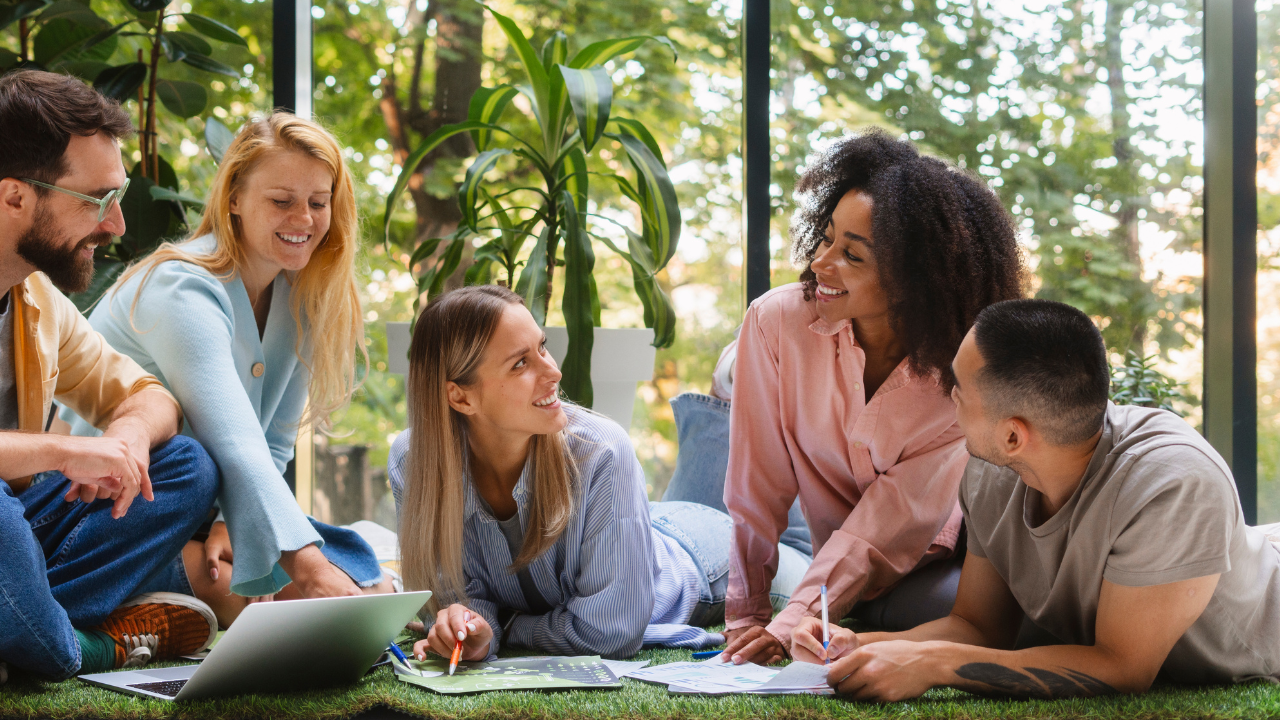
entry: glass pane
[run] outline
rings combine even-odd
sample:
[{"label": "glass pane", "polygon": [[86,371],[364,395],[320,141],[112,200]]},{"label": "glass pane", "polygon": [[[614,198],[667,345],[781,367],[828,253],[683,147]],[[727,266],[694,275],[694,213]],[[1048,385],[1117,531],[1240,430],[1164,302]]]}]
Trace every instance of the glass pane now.
[{"label": "glass pane", "polygon": [[394,181],[394,153],[386,138],[387,131],[380,108],[390,55],[399,34],[394,21],[405,22],[405,4],[376,0],[352,2],[316,1],[313,6],[313,116],[328,126],[344,146],[345,159],[352,173],[366,241],[357,276],[364,313],[368,366],[357,369],[363,380],[348,409],[334,417],[333,434],[315,433],[311,514],[321,521],[344,525],[364,518],[395,529],[395,509],[385,470],[389,444],[405,425],[404,378],[388,370],[385,322],[410,319],[412,279],[403,265],[380,245],[382,207]]},{"label": "glass pane", "polygon": [[1262,524],[1280,521],[1280,36],[1280,5],[1272,0],[1260,0],[1256,5],[1258,16],[1258,159],[1258,314],[1258,522]]},{"label": "glass pane", "polygon": [[[774,180],[783,209],[773,228],[780,247],[793,207],[791,189],[806,154],[832,139],[874,124],[911,139],[922,149],[983,177],[1016,219],[1033,277],[1035,296],[1072,303],[1097,319],[1116,365],[1130,354],[1153,357],[1154,366],[1182,382],[1185,396],[1171,404],[1193,424],[1199,424],[1201,233],[1202,204],[1201,15],[1199,0],[1163,2],[1107,0],[1068,2],[997,0],[986,3],[914,0],[886,3],[797,0],[774,6]],[[775,272],[775,285],[795,277],[791,268]]]},{"label": "glass pane", "polygon": [[[389,445],[406,423],[405,386],[387,346],[387,322],[408,322],[414,314],[415,276],[406,265],[419,240],[447,235],[458,225],[457,186],[476,151],[465,137],[429,158],[393,216],[395,242],[384,248],[380,235],[383,204],[407,153],[443,122],[463,119],[473,86],[525,85],[528,81],[492,15],[463,16],[474,2],[433,2],[430,20],[424,13],[428,3],[393,0],[317,0],[315,11],[315,111],[346,144],[370,241],[360,282],[371,366],[349,410],[335,421],[336,438],[317,440],[315,510],[318,518],[346,522],[361,516],[395,527],[385,474]],[[676,447],[670,397],[687,390],[709,391],[713,363],[741,319],[740,71],[737,53],[740,4],[709,0],[649,4],[574,2],[558,5],[497,2],[491,7],[511,17],[539,50],[555,30],[567,33],[570,54],[600,39],[646,34],[670,37],[679,54],[654,41],[605,64],[614,84],[613,115],[641,120],[657,139],[677,190],[683,221],[678,253],[658,277],[678,312],[677,339],[672,347],[658,351],[653,381],[638,384],[631,433],[655,498],[660,497],[673,469]],[[633,291],[630,267],[600,241],[594,245],[603,327],[643,327],[643,310]],[[613,222],[638,228],[636,210],[607,176],[591,177],[591,230],[626,247],[626,238]],[[526,133],[532,128],[527,98],[518,95],[500,121]],[[634,174],[621,153],[608,149],[590,169],[630,176]],[[548,325],[561,325],[561,288],[554,283]],[[505,158],[489,177],[528,177],[520,175],[514,158]],[[475,248],[469,246],[450,286],[459,285]],[[472,21],[484,23],[482,35],[466,27]]]}]

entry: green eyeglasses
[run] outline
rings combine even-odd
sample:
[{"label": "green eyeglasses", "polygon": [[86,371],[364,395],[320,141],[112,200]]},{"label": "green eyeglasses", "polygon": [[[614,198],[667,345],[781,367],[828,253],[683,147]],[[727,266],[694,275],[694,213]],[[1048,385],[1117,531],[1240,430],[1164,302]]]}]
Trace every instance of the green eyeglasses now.
[{"label": "green eyeglasses", "polygon": [[98,206],[97,222],[101,223],[113,203],[119,202],[124,196],[130,184],[130,179],[126,178],[125,183],[119,188],[108,193],[101,199],[79,193],[53,185],[27,178],[19,178],[24,182],[41,187],[63,193]]}]

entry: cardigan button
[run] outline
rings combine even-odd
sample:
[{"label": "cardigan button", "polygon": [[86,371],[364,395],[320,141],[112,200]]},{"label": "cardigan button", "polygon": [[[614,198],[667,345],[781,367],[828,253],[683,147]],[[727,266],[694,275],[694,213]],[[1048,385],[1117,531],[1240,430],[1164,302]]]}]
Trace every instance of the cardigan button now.
[{"label": "cardigan button", "polygon": [[262,376],[265,370],[264,364],[260,362],[254,364],[251,369],[253,377],[257,378]]}]

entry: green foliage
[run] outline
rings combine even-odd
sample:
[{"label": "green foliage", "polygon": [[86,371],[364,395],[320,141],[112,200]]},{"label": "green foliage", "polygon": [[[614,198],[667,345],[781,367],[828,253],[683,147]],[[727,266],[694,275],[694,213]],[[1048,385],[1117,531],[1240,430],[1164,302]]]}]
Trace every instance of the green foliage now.
[{"label": "green foliage", "polygon": [[610,116],[612,97],[612,81],[605,69],[599,65],[586,70],[577,70],[561,65],[555,66],[564,78],[571,105],[572,105],[586,152],[590,152],[603,135]]},{"label": "green foliage", "polygon": [[1187,399],[1180,388],[1181,384],[1156,369],[1157,355],[1141,356],[1133,351],[1126,355],[1124,364],[1112,368],[1112,383],[1110,395],[1112,401],[1119,405],[1135,405],[1152,408],[1158,408],[1175,412],[1173,401]]},{"label": "green foliage", "polygon": [[230,129],[215,117],[211,117],[206,120],[204,131],[204,138],[208,151],[215,161],[220,163],[227,150],[234,139],[234,135]]},{"label": "green foliage", "polygon": [[216,20],[194,13],[184,13],[182,16],[187,23],[199,33],[220,42],[248,47],[248,42],[232,28]]},{"label": "green foliage", "polygon": [[1073,304],[1100,321],[1108,347],[1116,352],[1156,350],[1162,355],[1196,341],[1200,290],[1196,279],[1165,277],[1145,269],[1139,237],[1161,234],[1174,252],[1199,248],[1201,174],[1193,149],[1202,115],[1199,79],[1202,25],[1200,0],[1086,0],[1082,2],[907,2],[795,0],[774,5],[775,47],[773,58],[775,101],[773,172],[780,222],[789,214],[795,177],[812,145],[869,123],[886,126],[986,180],[1013,214],[1036,275],[1035,294]]},{"label": "green foliage", "polygon": [[[1175,250],[1193,250],[1199,237],[1199,167],[1161,112],[1199,122],[1198,95],[1177,99],[1197,78],[1176,75],[1179,53],[1198,63],[1202,20],[1195,0],[1150,5],[1092,0],[1030,4],[1048,31],[1037,35],[1007,13],[1030,5],[1006,0],[992,3],[787,0],[773,3],[773,149],[775,286],[795,277],[783,256],[795,177],[814,146],[868,124],[885,125],[986,179],[1017,216],[1041,296],[1067,300],[1100,320],[1109,347],[1120,354],[1135,344],[1134,327],[1146,327],[1141,354],[1165,352],[1197,339],[1198,281],[1152,274],[1130,255],[1129,239],[1106,225],[1134,213],[1170,234]],[[602,3],[589,0],[494,0],[494,7],[525,32],[545,71],[549,41],[564,32],[561,64],[579,69],[569,46],[614,45],[617,33],[668,36],[681,60],[672,64],[667,46],[648,41],[614,60],[591,63],[608,69],[613,86],[609,132],[620,132],[618,117],[635,118],[651,133],[650,151],[679,172],[673,182],[684,225],[679,252],[657,271],[622,230],[606,239],[631,257],[600,251],[593,271],[605,324],[651,325],[628,295],[651,290],[679,300],[665,305],[682,329],[670,347],[659,349],[655,380],[643,386],[632,436],[657,496],[669,474],[676,447],[667,399],[684,390],[707,391],[715,360],[743,313],[739,260],[740,16],[720,1]],[[362,213],[375,229],[383,225],[386,192],[404,158],[386,146],[387,116],[379,109],[394,78],[404,96],[413,64],[411,40],[427,37],[422,92],[434,88],[440,24],[403,22],[405,4],[388,0],[315,0],[315,113],[346,145]],[[233,129],[249,114],[269,112],[270,14],[261,3],[191,0],[194,12],[232,27],[248,46],[220,45],[179,17],[168,21],[164,36],[178,49],[208,55],[231,67],[253,66],[237,83],[160,54],[160,77],[204,82],[222,120]],[[502,193],[515,185],[537,186],[540,172],[526,158],[506,156],[480,186],[506,210],[506,224],[481,193],[476,206],[489,235],[463,243],[459,264],[474,282],[521,282],[524,258],[561,241],[543,236],[536,203]],[[522,59],[493,19],[486,28],[483,50],[486,92],[504,94],[495,112],[482,118],[542,147],[541,127],[516,87],[529,83]],[[412,319],[414,287],[397,285],[413,246],[369,247],[361,280],[370,338],[381,344],[381,322]],[[403,427],[401,380],[378,368],[377,354],[366,385],[395,398],[396,413],[363,391],[338,426],[384,454],[388,435]],[[156,120],[167,158],[183,181],[183,194],[201,197],[214,168],[205,158],[176,151],[183,139],[203,146],[211,118],[182,120],[164,110]],[[626,221],[638,207],[610,175],[632,169],[616,142],[603,137],[590,166],[590,212]],[[93,0],[93,8],[110,26],[138,18],[139,24],[122,29],[111,67],[134,63],[148,40],[127,33],[155,27],[115,0]],[[423,186],[453,204],[468,164],[446,158],[437,162]],[[546,322],[562,322],[560,276],[549,287],[544,264],[525,287],[551,305],[530,304]],[[0,3],[0,68],[20,61],[17,20],[6,21],[8,4]],[[1127,41],[1120,88],[1104,79],[1110,36]],[[1280,64],[1259,64],[1262,111],[1274,106]],[[473,134],[478,150],[522,147],[501,133],[480,128]],[[1259,14],[1259,45],[1280,44],[1274,12]],[[412,213],[397,207],[388,224],[394,239],[412,235]],[[1129,120],[1109,114],[1113,91],[1130,111]],[[570,131],[579,125],[567,93],[563,108]],[[215,55],[183,44],[191,37],[220,49]],[[57,3],[73,18],[85,4],[68,0]],[[1134,131],[1126,161],[1123,152],[1126,126]],[[1276,215],[1262,196],[1262,219]],[[1156,105],[1163,97],[1177,102],[1166,111]],[[1106,21],[1113,7],[1120,31]],[[1186,36],[1151,31],[1189,29]],[[32,2],[31,18],[47,4]],[[1185,203],[1166,202],[1183,192]]]},{"label": "green foliage", "polygon": [[101,93],[106,96],[122,102],[136,96],[138,90],[146,80],[148,73],[148,67],[145,63],[135,62],[107,68],[98,73],[94,80],[94,87]]},{"label": "green foliage", "polygon": [[[713,362],[740,320],[743,309],[738,252],[740,226],[737,157],[740,133],[738,23],[718,0],[619,3],[494,0],[493,7],[522,27],[539,53],[559,31],[574,41],[564,55],[617,36],[620,28],[633,35],[669,35],[681,62],[671,63],[671,47],[652,41],[603,64],[614,82],[610,132],[617,132],[619,115],[642,123],[654,140],[651,150],[682,174],[673,178],[684,226],[677,255],[650,280],[653,287],[684,306],[669,305],[671,325],[678,315],[681,329],[671,347],[659,348],[655,382],[643,384],[631,435],[658,496],[673,464],[675,435],[667,398],[683,390],[708,390]],[[314,45],[316,87],[313,112],[332,128],[346,147],[363,216],[368,218],[375,244],[368,249],[360,283],[372,353],[382,342],[382,322],[412,320],[416,287],[403,268],[417,242],[449,235],[453,226],[417,235],[421,208],[402,202],[391,215],[391,242],[383,245],[379,236],[388,190],[403,173],[403,159],[433,131],[412,127],[403,156],[389,129],[388,100],[399,99],[402,124],[410,119],[416,42],[425,39],[420,86],[423,108],[429,110],[440,83],[438,60],[457,56],[440,43],[447,25],[430,20],[431,11],[464,3],[430,3],[426,18],[396,0],[315,0]],[[495,240],[474,237],[466,244],[455,282],[504,282],[517,287],[525,263],[542,231],[534,209],[508,210],[510,232],[493,230],[513,252],[509,269]],[[528,84],[526,73],[494,19],[486,17],[483,48],[484,85],[507,94],[502,112],[483,120],[502,125],[539,144],[541,135],[529,101],[515,87]],[[397,414],[361,390],[335,426],[352,441],[374,444],[370,457],[385,457],[390,439],[404,425],[403,402],[402,379],[378,367],[382,360],[375,353],[365,386],[384,389],[396,398]],[[626,258],[597,245],[594,279],[604,326],[641,327],[646,324],[642,304],[634,301],[634,270]],[[241,62],[265,62],[271,26],[259,3],[196,6],[195,10],[237,27],[254,46],[254,57]],[[453,207],[470,161],[444,155],[421,177],[425,196]],[[610,178],[589,175],[590,211],[640,228],[635,206]],[[508,184],[538,185],[538,170],[520,157],[505,157],[485,178],[505,184],[490,189],[503,207],[538,204],[503,195]],[[253,85],[222,92],[216,102],[226,108],[239,101],[248,109],[233,111],[236,116],[269,108],[269,100]],[[614,142],[604,139],[589,170],[631,174],[628,160]],[[550,308],[529,304],[549,324],[564,324],[560,275],[549,292],[544,277],[534,295],[551,294]],[[490,145],[476,138],[476,151],[519,145],[492,131]],[[620,250],[631,250],[622,229],[609,238]],[[472,118],[485,89],[471,96]],[[501,214],[483,223],[502,228]],[[592,214],[591,224],[608,222]]]},{"label": "green foliage", "polygon": [[208,96],[204,87],[194,82],[160,79],[155,84],[155,92],[166,109],[181,118],[195,117],[203,111],[208,101]]},{"label": "green foliage", "polygon": [[[227,24],[194,13],[164,14],[170,0],[127,0],[117,3],[100,3],[96,11],[88,0],[58,0],[52,3],[31,0],[0,6],[0,27],[12,35],[18,52],[0,51],[0,72],[21,68],[34,68],[69,73],[91,83],[106,96],[135,105],[139,119],[139,160],[130,173],[131,187],[120,205],[126,221],[127,233],[95,251],[96,278],[89,290],[72,297],[81,309],[89,309],[125,265],[149,253],[161,242],[187,233],[186,205],[200,206],[201,200],[183,194],[171,162],[161,155],[159,106],[179,119],[196,118],[210,107],[209,83],[189,80],[186,72],[175,72],[179,64],[206,73],[239,79],[240,72],[213,56],[214,48],[204,37],[225,45],[247,47],[247,41]],[[229,130],[213,119],[213,139],[223,150],[229,142]],[[180,18],[195,32],[185,32],[174,27]]]},{"label": "green foliage", "polygon": [[[506,108],[518,93],[517,89],[508,85],[493,88],[482,87],[477,90],[470,101],[469,117],[479,122],[488,124],[498,122]],[[482,152],[487,149],[493,132],[487,129],[479,129],[472,132],[472,136],[478,150]]]},{"label": "green foliage", "polygon": [[[569,38],[563,33],[552,34],[539,55],[515,21],[489,9],[519,58],[531,100],[537,136],[525,136],[522,125],[501,119],[516,93],[507,85],[481,89],[471,100],[469,121],[444,126],[427,137],[404,161],[401,174],[387,199],[383,228],[389,241],[394,209],[422,159],[455,135],[471,133],[481,151],[469,167],[457,193],[462,223],[435,260],[421,263],[417,289],[431,298],[444,289],[443,280],[456,269],[466,243],[477,235],[481,238],[476,264],[466,275],[467,282],[489,282],[495,262],[503,268],[509,285],[519,263],[525,265],[516,286],[539,321],[545,323],[557,266],[564,266],[562,310],[570,339],[561,386],[572,400],[589,407],[593,396],[590,375],[593,328],[598,324],[600,303],[593,273],[596,262],[591,239],[598,236],[630,263],[647,326],[655,329],[655,345],[666,348],[674,339],[674,308],[654,278],[674,255],[682,227],[677,195],[653,135],[638,120],[613,117],[613,80],[602,64],[660,38],[641,36],[595,42],[569,60]],[[601,218],[628,233],[630,252],[625,252],[592,229],[588,181],[593,174],[613,179],[638,208],[642,232],[638,234],[610,218]],[[518,159],[537,176],[538,186],[501,181],[487,183],[484,177],[506,157]],[[620,176],[604,160],[599,140],[610,138],[628,159],[636,177],[634,183]],[[415,248],[408,267],[436,253],[438,241],[431,240]],[[516,260],[526,237],[538,237],[531,254]],[[497,132],[514,147],[493,148]],[[603,172],[591,172],[588,159],[595,157]],[[614,122],[619,133],[604,132]]]}]

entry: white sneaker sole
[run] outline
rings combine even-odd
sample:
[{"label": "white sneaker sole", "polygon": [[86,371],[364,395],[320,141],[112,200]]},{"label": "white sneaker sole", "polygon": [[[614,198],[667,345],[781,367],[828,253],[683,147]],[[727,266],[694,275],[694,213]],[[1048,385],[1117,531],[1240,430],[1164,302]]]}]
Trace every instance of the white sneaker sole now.
[{"label": "white sneaker sole", "polygon": [[120,604],[120,608],[138,606],[148,604],[166,604],[191,609],[199,613],[207,622],[209,626],[209,634],[206,640],[196,652],[202,651],[208,648],[216,638],[218,626],[216,615],[210,606],[195,597],[178,593],[164,592],[154,592],[135,596]]}]

